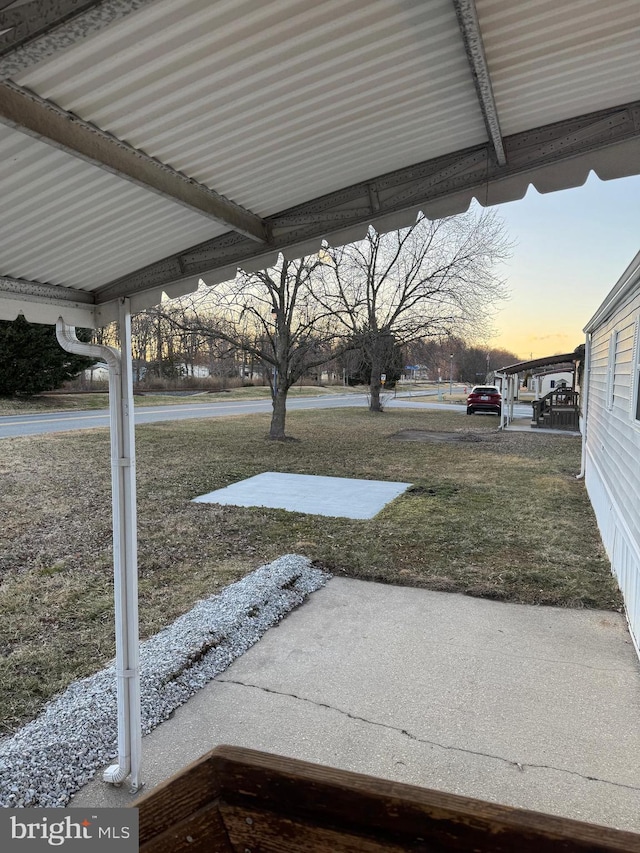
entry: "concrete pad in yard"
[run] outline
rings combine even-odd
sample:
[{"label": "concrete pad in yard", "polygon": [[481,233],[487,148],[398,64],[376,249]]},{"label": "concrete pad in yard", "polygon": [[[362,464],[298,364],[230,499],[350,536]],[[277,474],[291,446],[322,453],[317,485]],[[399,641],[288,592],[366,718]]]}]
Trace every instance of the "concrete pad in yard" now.
[{"label": "concrete pad in yard", "polygon": [[[220,743],[236,744],[390,779],[640,832],[640,668],[622,616],[618,613],[505,604],[451,594],[334,578],[261,640],[143,741],[144,777],[150,789]],[[134,799],[124,788],[114,789],[95,781],[80,791],[72,802],[77,806],[116,806]]]},{"label": "concrete pad in yard", "polygon": [[385,505],[405,491],[412,484],[404,483],[270,472],[266,472],[195,498],[193,502],[222,504],[237,506],[279,508],[295,512],[356,519],[372,519]]}]

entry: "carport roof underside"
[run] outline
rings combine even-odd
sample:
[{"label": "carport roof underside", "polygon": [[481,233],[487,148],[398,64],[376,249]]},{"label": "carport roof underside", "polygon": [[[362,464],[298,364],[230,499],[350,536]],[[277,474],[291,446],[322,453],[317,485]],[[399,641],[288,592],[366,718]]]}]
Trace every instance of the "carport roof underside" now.
[{"label": "carport roof underside", "polygon": [[318,249],[322,238],[337,245],[362,236],[369,222],[382,230],[409,224],[421,209],[432,218],[465,210],[473,197],[486,206],[522,197],[531,183],[542,193],[583,184],[592,169],[602,180],[640,173],[640,15],[637,0],[399,0],[267,0],[0,0],[0,189],[1,193],[0,318],[12,319],[20,312],[33,321],[100,325],[114,318],[118,298],[130,297],[132,311],[195,289],[201,277],[208,284],[232,277],[238,267],[259,269],[283,251],[293,257]]}]

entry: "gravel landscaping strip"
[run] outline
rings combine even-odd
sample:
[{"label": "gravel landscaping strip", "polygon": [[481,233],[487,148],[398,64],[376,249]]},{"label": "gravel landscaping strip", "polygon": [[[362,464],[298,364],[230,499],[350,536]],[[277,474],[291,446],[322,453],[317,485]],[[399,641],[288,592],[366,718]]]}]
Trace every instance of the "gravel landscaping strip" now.
[{"label": "gravel landscaping strip", "polygon": [[[324,585],[331,576],[313,567],[307,557],[286,555],[261,567],[216,595],[199,602],[169,627],[140,644],[142,732],[146,735],[197,691],[226,668],[257,641],[267,629],[279,621],[311,593]],[[74,793],[117,755],[117,718],[115,662],[94,675],[74,683],[62,694],[50,702],[40,716],[0,743],[0,807],[64,807]]]}]

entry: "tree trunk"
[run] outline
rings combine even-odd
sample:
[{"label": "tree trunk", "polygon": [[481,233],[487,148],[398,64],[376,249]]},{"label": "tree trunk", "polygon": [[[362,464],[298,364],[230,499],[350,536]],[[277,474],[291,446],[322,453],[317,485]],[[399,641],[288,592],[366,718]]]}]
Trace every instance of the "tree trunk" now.
[{"label": "tree trunk", "polygon": [[380,396],[381,385],[379,379],[377,382],[372,378],[370,385],[370,405],[369,410],[373,412],[382,413],[382,406]]},{"label": "tree trunk", "polygon": [[275,440],[283,440],[286,438],[285,431],[286,409],[286,404],[288,388],[277,382],[272,404],[273,409],[269,435],[269,438]]},{"label": "tree trunk", "polygon": [[370,404],[369,408],[370,412],[382,413],[382,406],[380,398],[381,386],[381,380],[382,360],[377,352],[374,351],[378,347],[374,347],[371,360],[372,369],[369,389],[370,395]]}]

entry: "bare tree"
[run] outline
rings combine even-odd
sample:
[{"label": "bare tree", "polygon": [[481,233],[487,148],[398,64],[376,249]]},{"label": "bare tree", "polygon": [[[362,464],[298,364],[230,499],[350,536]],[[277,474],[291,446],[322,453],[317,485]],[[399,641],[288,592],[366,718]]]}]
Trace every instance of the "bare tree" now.
[{"label": "bare tree", "polygon": [[[204,335],[220,339],[267,365],[273,407],[269,438],[285,440],[286,402],[289,388],[309,370],[323,364],[335,356],[336,329],[332,309],[327,311],[312,295],[312,283],[322,263],[317,256],[305,257],[298,260],[288,260],[281,256],[273,267],[254,273],[240,271],[234,280],[200,289],[192,302],[190,328]],[[171,321],[176,325],[184,325],[174,316]]]},{"label": "bare tree", "polygon": [[132,315],[131,321],[132,353],[134,368],[134,377],[136,382],[140,382],[143,377],[146,366],[150,357],[152,345],[156,337],[156,322],[155,313],[151,309]]},{"label": "bare tree", "polygon": [[363,241],[337,248],[325,247],[319,255],[323,261],[322,286],[315,286],[316,298],[354,340],[358,340],[371,367],[370,410],[381,412],[380,394],[382,368],[390,347],[425,338],[444,338],[454,334],[480,336],[487,334],[491,311],[497,300],[506,296],[503,282],[496,276],[496,265],[509,256],[510,248],[502,223],[494,212],[483,211],[432,221],[421,215],[412,227],[380,235],[371,227]]}]

